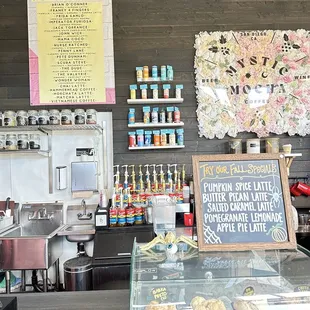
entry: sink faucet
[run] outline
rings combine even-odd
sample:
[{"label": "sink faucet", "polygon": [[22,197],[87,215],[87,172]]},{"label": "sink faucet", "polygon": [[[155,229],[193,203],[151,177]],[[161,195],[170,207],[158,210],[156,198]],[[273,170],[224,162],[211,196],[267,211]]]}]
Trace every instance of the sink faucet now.
[{"label": "sink faucet", "polygon": [[49,220],[52,216],[52,214],[48,213],[46,209],[47,208],[39,208],[41,209],[36,210],[31,213],[29,213],[28,219],[31,220]]},{"label": "sink faucet", "polygon": [[81,203],[81,208],[82,206],[83,213],[79,213],[77,214],[78,220],[88,220],[92,219],[92,213],[87,213],[86,207],[86,203],[84,199],[83,199]]}]

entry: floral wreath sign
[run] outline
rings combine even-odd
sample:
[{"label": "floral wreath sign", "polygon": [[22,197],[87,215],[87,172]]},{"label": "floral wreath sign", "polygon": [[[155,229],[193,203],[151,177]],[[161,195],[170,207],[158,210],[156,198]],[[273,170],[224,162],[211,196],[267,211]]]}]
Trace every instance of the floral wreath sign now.
[{"label": "floral wreath sign", "polygon": [[280,134],[285,133],[292,135],[298,134],[304,136],[310,133],[310,32],[302,29],[295,31],[282,31],[276,30],[233,32],[202,32],[196,36],[195,45],[196,52],[195,57],[196,89],[198,105],[197,114],[200,135],[211,139],[215,137],[222,139],[226,134],[233,137],[239,132],[254,132],[260,137],[264,137],[272,133]]}]

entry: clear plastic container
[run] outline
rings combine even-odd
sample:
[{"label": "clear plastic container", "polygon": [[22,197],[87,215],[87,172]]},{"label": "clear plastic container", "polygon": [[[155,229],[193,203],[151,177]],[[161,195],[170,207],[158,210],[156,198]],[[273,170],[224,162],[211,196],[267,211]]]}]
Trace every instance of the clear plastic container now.
[{"label": "clear plastic container", "polygon": [[29,110],[28,113],[28,125],[29,125],[33,126],[38,124],[38,112],[35,110]]},{"label": "clear plastic container", "polygon": [[50,125],[60,125],[60,111],[56,109],[53,109],[49,111],[49,119]]},{"label": "clear plastic container", "polygon": [[18,110],[20,111],[17,111],[16,120],[17,126],[24,126],[28,125],[28,115],[27,111],[22,110]]},{"label": "clear plastic container", "polygon": [[18,149],[23,150],[25,150],[29,148],[29,145],[28,134],[18,134],[18,139],[17,143]]},{"label": "clear plastic container", "polygon": [[86,110],[86,124],[97,124],[97,111],[94,109],[90,109]]},{"label": "clear plastic container", "polygon": [[5,111],[4,114],[4,126],[16,126],[16,115],[14,111]]},{"label": "clear plastic container", "polygon": [[48,110],[39,110],[38,113],[38,124],[41,125],[48,125],[49,123],[49,114]]},{"label": "clear plastic container", "polygon": [[153,208],[153,223],[154,231],[157,235],[160,234],[164,234],[167,232],[171,231],[175,234],[176,208],[176,200],[166,195],[160,195],[158,196],[152,196],[150,199],[150,203]]},{"label": "clear plastic container", "polygon": [[74,112],[75,116],[74,120],[77,125],[85,124],[85,110],[83,109],[76,109]]},{"label": "clear plastic container", "polygon": [[31,134],[29,139],[29,143],[30,149],[40,149],[40,135],[36,134]]},{"label": "clear plastic container", "polygon": [[8,134],[6,137],[6,149],[9,150],[17,150],[17,141],[16,134]]},{"label": "clear plastic container", "polygon": [[61,124],[64,125],[72,125],[72,114],[71,110],[67,109],[65,109],[61,111]]}]

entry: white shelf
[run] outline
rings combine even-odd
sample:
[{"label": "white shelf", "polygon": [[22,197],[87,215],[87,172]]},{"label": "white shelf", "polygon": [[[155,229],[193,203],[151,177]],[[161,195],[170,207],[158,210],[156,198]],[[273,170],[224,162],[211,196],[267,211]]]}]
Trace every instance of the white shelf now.
[{"label": "white shelf", "polygon": [[184,123],[182,122],[178,122],[180,123],[147,123],[149,124],[142,123],[128,124],[128,127],[131,128],[159,128],[176,127],[180,127],[184,126]]},{"label": "white shelf", "polygon": [[128,147],[129,150],[146,150],[163,149],[177,149],[186,147],[183,145],[167,146],[156,146],[152,145],[152,146],[141,147],[135,146],[137,147]]},{"label": "white shelf", "polygon": [[284,156],[288,158],[291,157],[298,157],[302,156],[302,153],[293,153],[289,154],[284,154]]},{"label": "white shelf", "polygon": [[174,81],[172,80],[162,80],[161,77],[153,78],[154,77],[150,77],[146,79],[142,78],[143,79],[137,79],[137,83],[148,83],[153,82],[166,83],[170,83]]},{"label": "white shelf", "polygon": [[170,98],[166,99],[164,98],[160,98],[158,99],[127,99],[127,103],[130,104],[154,104],[169,103],[174,104],[181,103],[185,100],[183,98],[179,99],[175,98]]}]

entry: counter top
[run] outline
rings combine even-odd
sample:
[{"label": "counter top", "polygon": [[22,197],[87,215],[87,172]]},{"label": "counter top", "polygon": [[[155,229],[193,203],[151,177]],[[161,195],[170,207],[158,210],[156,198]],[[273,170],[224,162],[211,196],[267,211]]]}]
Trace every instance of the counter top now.
[{"label": "counter top", "polygon": [[[94,310],[98,309],[105,310],[129,310],[129,290],[104,290],[100,291],[93,291],[71,292],[30,293],[9,294],[10,297],[17,296],[18,310],[79,310],[90,309]],[[1,294],[1,297],[7,297],[8,295]]]}]

